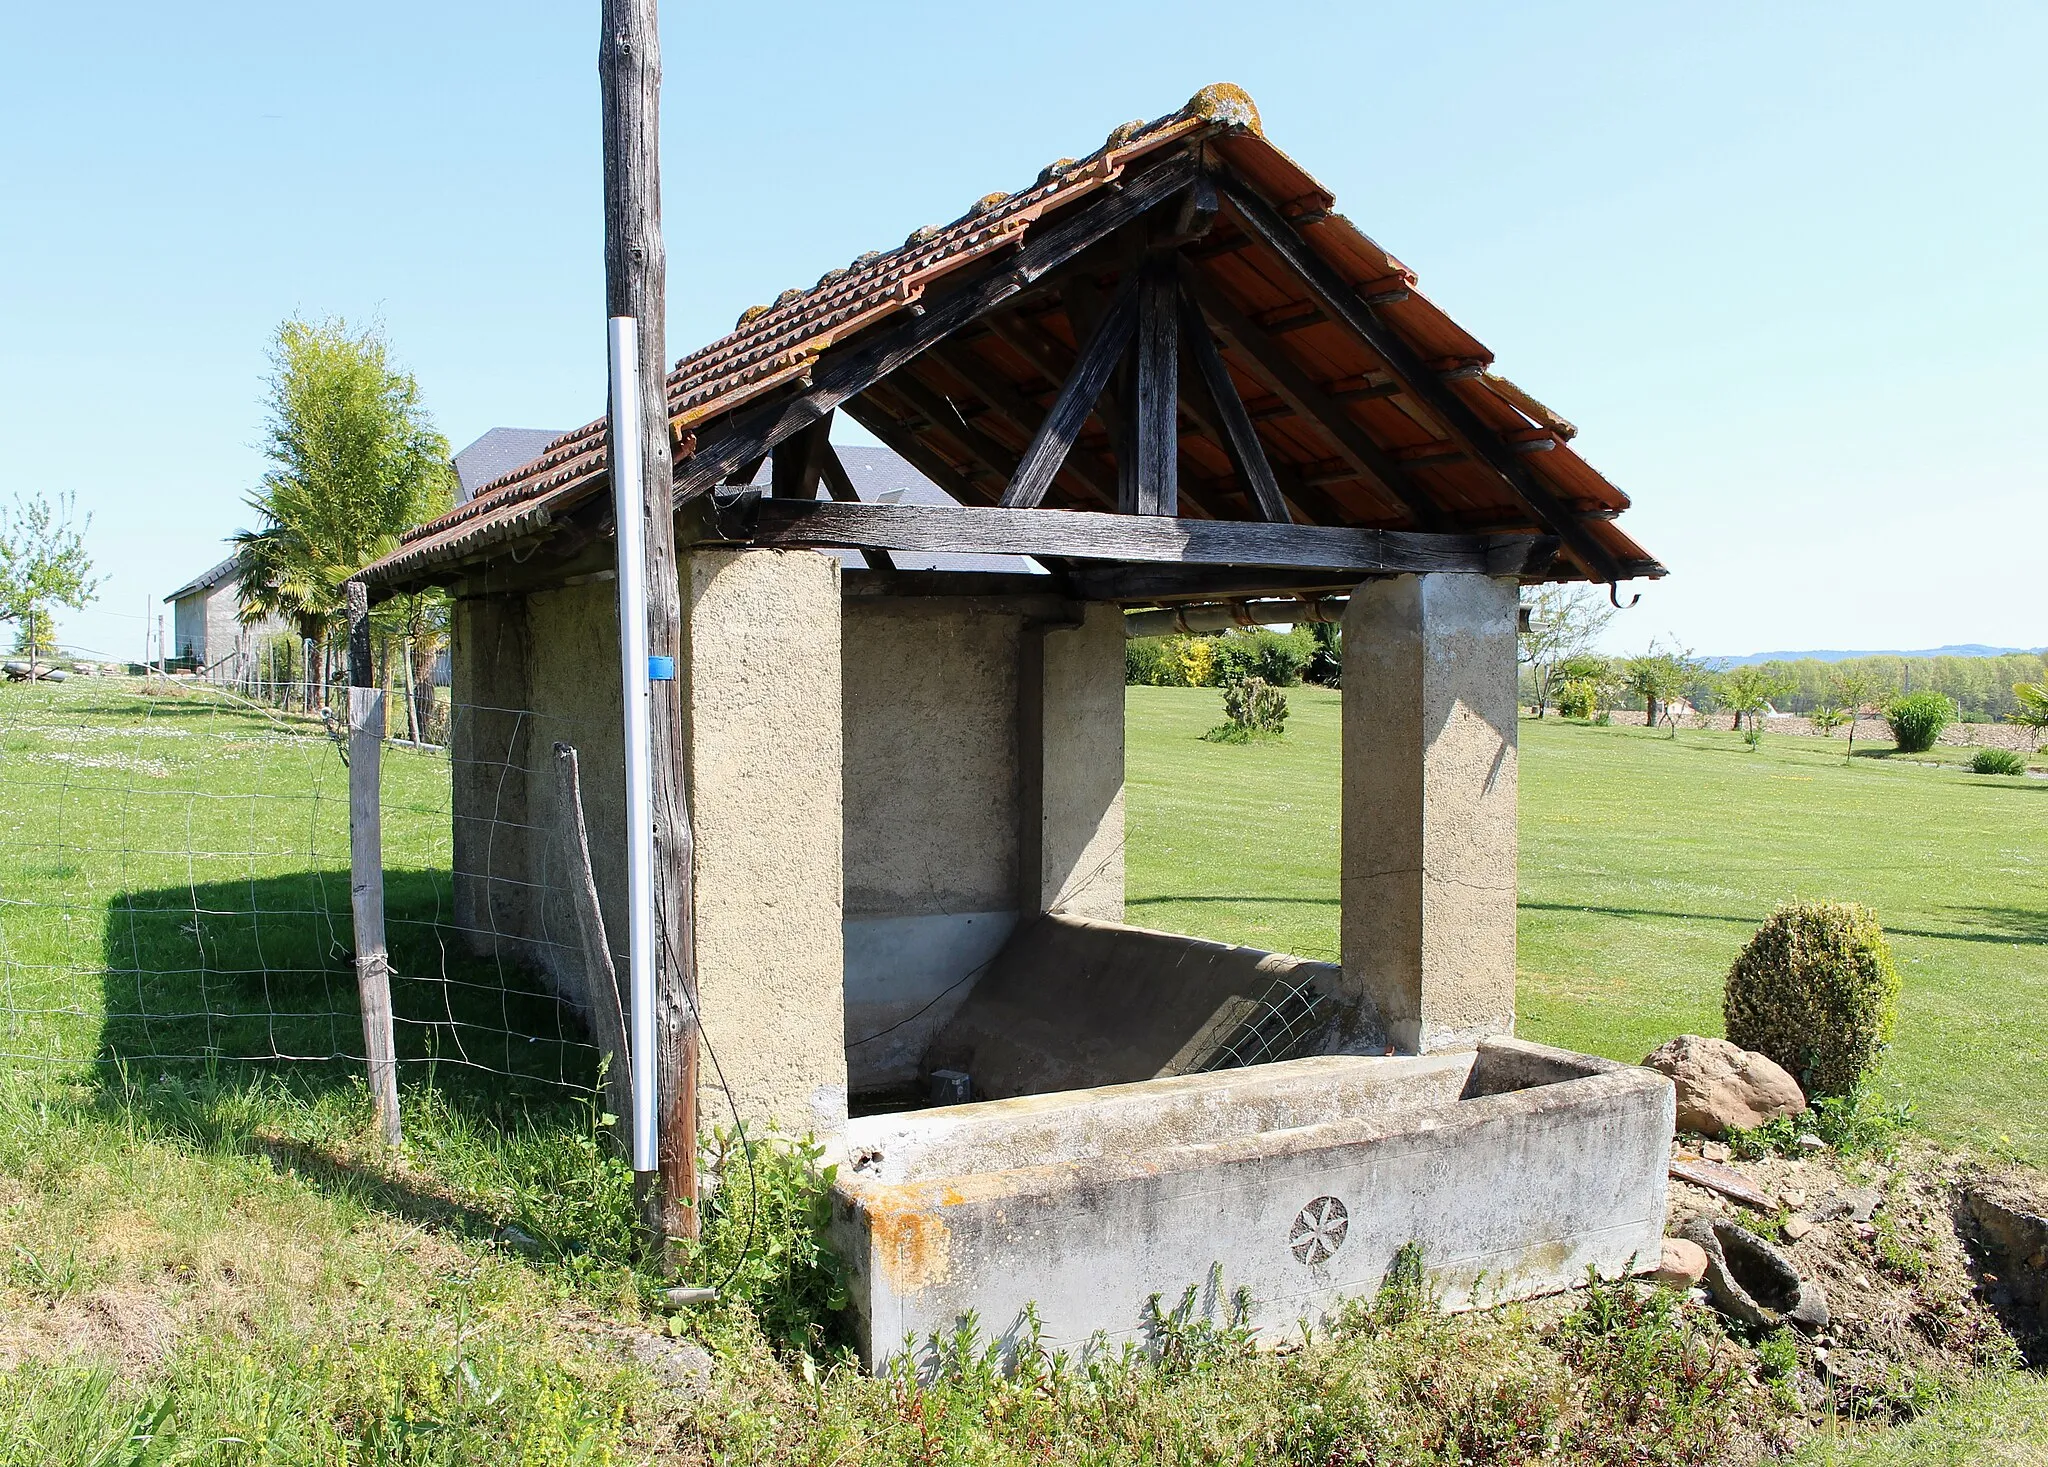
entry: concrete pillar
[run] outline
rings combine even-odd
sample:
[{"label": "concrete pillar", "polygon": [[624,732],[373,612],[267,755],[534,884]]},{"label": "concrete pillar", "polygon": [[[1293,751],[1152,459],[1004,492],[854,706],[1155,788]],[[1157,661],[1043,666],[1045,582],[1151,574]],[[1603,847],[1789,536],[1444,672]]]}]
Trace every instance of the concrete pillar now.
[{"label": "concrete pillar", "polygon": [[1389,1040],[1405,1053],[1460,1047],[1513,1031],[1517,876],[1516,689],[1517,582],[1466,574],[1436,574],[1369,581],[1353,591],[1344,620],[1342,699],[1342,966],[1347,986],[1376,1007]]},{"label": "concrete pillar", "polygon": [[734,1107],[757,1136],[771,1118],[791,1132],[838,1133],[846,1118],[846,1062],[843,1008],[841,603],[837,561],[816,552],[748,549],[688,551],[680,565],[686,613],[681,665],[694,832],[696,946],[703,1025],[732,1094],[730,1104],[707,1052],[701,1068],[700,1104],[706,1125],[732,1123]]},{"label": "concrete pillar", "polygon": [[[1112,604],[1089,604],[1077,628],[1025,628],[1024,683],[1038,682],[1036,729],[1032,729],[1031,708],[1020,710],[1020,753],[1027,734],[1036,734],[1036,770],[1024,772],[1024,788],[1036,785],[1036,799],[1025,801],[1020,877],[1029,885],[1021,916],[1049,910],[1115,923],[1124,920],[1125,657],[1122,608]],[[1035,843],[1029,824],[1036,817]],[[1034,641],[1039,652],[1032,668]]]}]

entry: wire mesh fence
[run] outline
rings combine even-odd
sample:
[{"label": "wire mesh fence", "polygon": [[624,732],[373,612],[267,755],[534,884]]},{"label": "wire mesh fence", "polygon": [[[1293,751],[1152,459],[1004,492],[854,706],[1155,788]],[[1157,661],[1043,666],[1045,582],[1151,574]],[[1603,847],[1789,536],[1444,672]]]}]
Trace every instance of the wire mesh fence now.
[{"label": "wire mesh fence", "polygon": [[[244,1063],[351,1081],[362,1073],[366,1048],[353,963],[346,713],[285,711],[240,689],[181,679],[94,678],[0,686],[0,1065],[82,1069]],[[558,890],[563,851],[552,817],[553,742],[574,740],[582,729],[523,710],[448,708],[448,741],[395,738],[382,752],[383,871],[397,1056],[406,1083],[477,1081],[496,1091],[558,1097],[593,1092],[600,1072],[575,991],[561,983],[578,936]],[[499,797],[456,812],[455,783]]]}]

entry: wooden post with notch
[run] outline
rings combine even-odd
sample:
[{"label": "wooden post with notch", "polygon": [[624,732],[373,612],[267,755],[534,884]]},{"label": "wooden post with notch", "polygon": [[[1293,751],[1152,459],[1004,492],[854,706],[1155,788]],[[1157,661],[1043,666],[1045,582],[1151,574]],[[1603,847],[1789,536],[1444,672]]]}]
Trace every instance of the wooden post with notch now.
[{"label": "wooden post with notch", "polygon": [[373,675],[367,590],[361,582],[349,580],[344,587],[349,630],[349,790],[352,909],[355,961],[369,1083],[376,1129],[386,1144],[396,1146],[401,1140],[393,1017],[384,916],[380,789],[381,755],[385,734],[385,698],[383,688],[372,686]]},{"label": "wooden post with notch", "polygon": [[[632,316],[638,324],[647,640],[650,659],[677,659],[681,652],[680,592],[674,538],[674,487],[665,362],[665,255],[661,227],[659,144],[660,59],[656,0],[602,0],[599,63],[602,99],[607,317]],[[655,1075],[660,1135],[659,1171],[639,1176],[644,1217],[661,1239],[696,1237],[698,1040],[693,921],[693,840],[682,746],[681,681],[671,678],[649,684],[656,955]]]}]

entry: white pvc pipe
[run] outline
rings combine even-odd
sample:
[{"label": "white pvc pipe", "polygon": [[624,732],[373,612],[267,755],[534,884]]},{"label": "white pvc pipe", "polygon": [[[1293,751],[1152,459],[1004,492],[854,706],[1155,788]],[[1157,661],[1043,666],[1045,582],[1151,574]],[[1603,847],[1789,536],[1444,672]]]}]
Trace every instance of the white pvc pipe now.
[{"label": "white pvc pipe", "polygon": [[633,1084],[632,1165],[636,1172],[656,1172],[659,1164],[655,1020],[655,926],[652,882],[654,850],[651,802],[650,701],[644,549],[644,521],[638,331],[635,317],[609,319],[610,381],[610,465],[615,504],[617,571],[625,743],[630,1039],[629,1062]]}]

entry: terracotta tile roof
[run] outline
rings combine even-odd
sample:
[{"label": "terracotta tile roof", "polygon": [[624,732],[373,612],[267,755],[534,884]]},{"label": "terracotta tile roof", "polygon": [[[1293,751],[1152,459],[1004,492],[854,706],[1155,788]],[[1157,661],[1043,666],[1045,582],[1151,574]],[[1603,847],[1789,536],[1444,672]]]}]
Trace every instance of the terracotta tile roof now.
[{"label": "terracotta tile roof", "polygon": [[[1484,422],[1529,451],[1524,460],[1551,493],[1588,518],[1586,527],[1616,561],[1642,575],[1662,570],[1612,522],[1629,500],[1568,447],[1574,427],[1490,369],[1492,353],[1417,290],[1414,273],[1334,211],[1334,197],[1264,136],[1250,99],[1235,87],[1216,85],[1163,119],[1120,126],[1091,156],[1050,164],[1028,188],[986,196],[952,223],[917,229],[897,249],[867,254],[742,315],[732,333],[679,360],[667,381],[668,406],[677,443],[798,380],[831,347],[911,309],[933,288],[1003,255],[1042,219],[1112,187],[1147,161],[1195,143],[1272,205]],[[1302,289],[1273,254],[1248,239],[1228,248],[1191,252],[1206,283],[1261,325],[1279,329],[1292,362],[1344,399],[1346,412],[1460,528],[1539,528],[1496,473],[1455,453],[1432,414],[1388,387],[1383,363],[1344,325],[1303,313]],[[600,419],[551,441],[536,459],[488,484],[457,509],[404,535],[399,549],[365,573],[371,581],[404,582],[446,562],[547,529],[553,519],[608,489],[605,421]],[[1413,523],[1407,506],[1331,458],[1331,443],[1312,421],[1268,410],[1263,425],[1269,456],[1301,485],[1303,517],[1312,522],[1385,526]],[[1039,363],[994,340],[946,343],[911,364],[912,392],[942,371],[948,397],[974,403],[973,372],[993,369],[1033,402],[1048,395],[1046,358],[1071,358],[1077,333],[1068,317],[1046,311],[1035,318]],[[995,494],[972,481],[1001,475],[969,467],[968,436],[897,405],[901,392],[886,378],[860,400],[868,413],[901,418],[919,440],[920,468],[955,467],[985,503]],[[1184,438],[1184,513],[1212,513],[1236,503],[1223,448]],[[1256,416],[1269,394],[1257,371],[1225,345],[1233,377]],[[1071,488],[1088,466],[1077,463],[1047,506],[1097,505]],[[1084,438],[1075,456],[1105,451]]]}]

